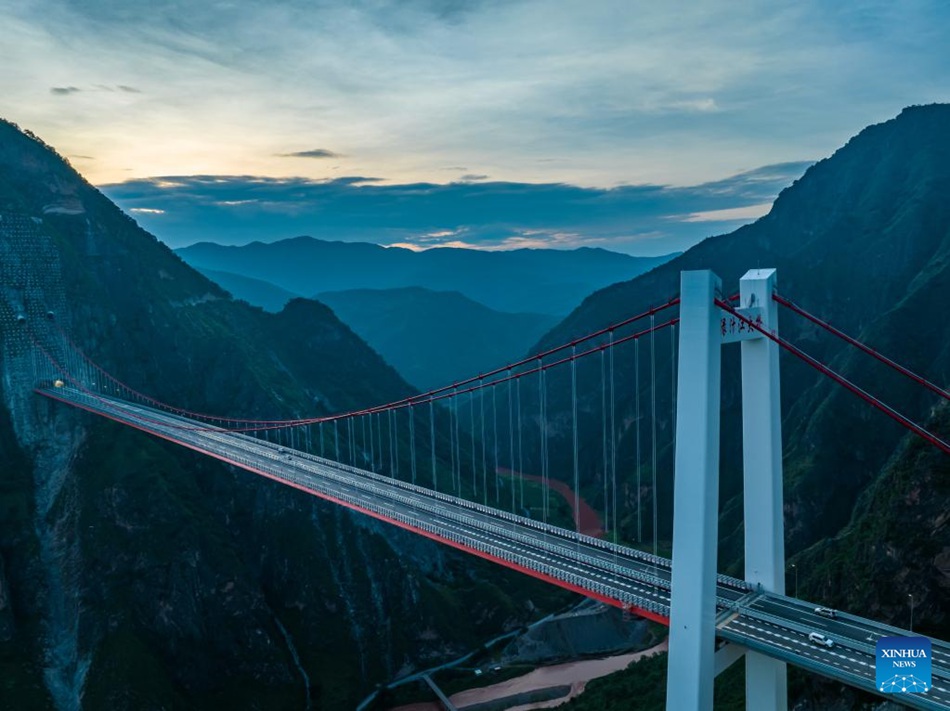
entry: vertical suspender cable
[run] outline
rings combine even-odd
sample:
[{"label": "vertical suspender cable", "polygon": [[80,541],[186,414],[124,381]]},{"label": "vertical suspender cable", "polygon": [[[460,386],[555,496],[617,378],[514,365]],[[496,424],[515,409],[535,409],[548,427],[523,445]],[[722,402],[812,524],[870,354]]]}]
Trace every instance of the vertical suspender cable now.
[{"label": "vertical suspender cable", "polygon": [[574,493],[574,512],[575,530],[580,532],[579,485],[579,464],[578,441],[577,391],[576,372],[576,345],[572,345],[571,356],[571,386],[572,408],[572,438]]},{"label": "vertical suspender cable", "polygon": [[652,515],[653,523],[653,553],[655,557],[658,553],[658,542],[657,538],[658,530],[658,505],[657,482],[657,451],[656,428],[656,385],[655,362],[655,333],[654,326],[655,316],[651,313],[650,351],[651,361],[651,409],[652,431],[652,497],[653,511]]},{"label": "vertical suspender cable", "polygon": [[366,417],[364,415],[360,417],[361,433],[361,441],[359,454],[360,467],[364,469],[365,465],[367,448],[366,429]]},{"label": "vertical suspender cable", "polygon": [[416,445],[414,425],[414,406],[410,402],[409,409],[410,446],[411,471],[412,483],[416,484],[417,479],[416,456]]},{"label": "vertical suspender cable", "polygon": [[434,490],[438,491],[437,473],[436,464],[436,451],[435,428],[435,421],[434,402],[430,397],[429,406],[430,426],[431,467],[432,483]]},{"label": "vertical suspender cable", "polygon": [[339,441],[339,436],[338,419],[333,419],[334,433],[335,455],[335,459],[338,463],[341,462],[340,454]]},{"label": "vertical suspender cable", "polygon": [[516,386],[516,402],[517,412],[516,423],[518,439],[518,473],[520,496],[520,506],[523,513],[525,508],[524,489],[524,474],[523,451],[523,436],[522,427],[521,404],[520,388],[521,378],[515,380]]},{"label": "vertical suspender cable", "polygon": [[551,513],[550,481],[551,477],[551,469],[548,430],[548,408],[547,375],[546,371],[542,371],[542,377],[544,400],[544,430],[545,434],[543,443],[544,447],[544,471],[545,485],[544,489],[545,495],[545,503],[548,519],[550,519]]},{"label": "vertical suspender cable", "polygon": [[377,449],[379,461],[378,467],[381,472],[384,467],[384,463],[383,442],[382,433],[381,412],[376,412],[377,426],[377,433],[378,445]]},{"label": "vertical suspender cable", "polygon": [[395,468],[393,426],[394,412],[391,408],[387,410],[389,449],[390,468],[389,466],[390,477],[392,476]]},{"label": "vertical suspender cable", "polygon": [[513,394],[513,390],[511,378],[511,367],[507,371],[508,420],[509,440],[509,462],[511,502],[511,512],[515,513],[516,504],[515,497],[515,477],[514,446]]},{"label": "vertical suspender cable", "polygon": [[[368,425],[369,433],[369,443],[370,465],[370,470],[375,472],[375,440],[373,432],[373,413],[369,413],[368,415],[369,427]],[[365,430],[364,435],[365,437]]]},{"label": "vertical suspender cable", "polygon": [[642,460],[641,451],[641,420],[640,397],[639,354],[639,341],[638,337],[635,341],[635,412],[636,434],[635,440],[636,458],[636,471],[637,493],[636,497],[637,505],[637,542],[642,543],[642,501],[641,464]]},{"label": "vertical suspender cable", "polygon": [[[383,422],[382,413],[376,411],[376,446],[377,470],[381,472],[383,469]],[[370,414],[370,418],[374,417]]]},{"label": "vertical suspender cable", "polygon": [[469,393],[469,418],[471,462],[471,467],[473,490],[473,498],[477,499],[478,495],[477,478],[476,452],[475,441],[475,428],[474,391]]},{"label": "vertical suspender cable", "polygon": [[395,449],[395,470],[392,476],[395,478],[399,478],[399,469],[400,465],[399,446],[398,419],[398,410],[393,410],[393,433]]},{"label": "vertical suspender cable", "polygon": [[538,376],[539,398],[539,448],[542,489],[541,493],[542,515],[542,519],[546,524],[547,520],[547,502],[546,495],[547,487],[545,457],[546,448],[545,443],[545,419],[544,396],[544,373],[542,360],[539,358]]},{"label": "vertical suspender cable", "polygon": [[459,490],[461,497],[464,489],[463,480],[464,480],[461,444],[461,421],[463,405],[463,395],[459,394],[456,399],[455,426],[456,446]]},{"label": "vertical suspender cable", "polygon": [[[345,439],[343,453],[343,458],[339,460],[342,463],[352,458],[350,456],[349,429],[350,418],[346,418],[341,421],[344,426],[343,436]],[[340,422],[338,419],[334,422]]]},{"label": "vertical suspender cable", "polygon": [[325,458],[325,448],[324,435],[323,422],[321,421],[318,426],[318,432],[320,443],[320,454],[321,458]]},{"label": "vertical suspender cable", "polygon": [[452,481],[457,496],[460,496],[460,482],[457,476],[456,467],[456,462],[457,458],[456,451],[455,423],[456,417],[456,395],[453,390],[453,394],[449,399],[449,432]]},{"label": "vertical suspender cable", "polygon": [[673,445],[675,446],[676,436],[676,404],[677,394],[676,390],[677,384],[677,370],[676,347],[676,323],[670,325],[671,341],[670,349],[671,355],[671,435]]},{"label": "vertical suspender cable", "polygon": [[483,502],[486,506],[488,502],[487,467],[485,430],[485,418],[484,387],[481,377],[479,383],[480,415],[481,445],[482,472],[483,494]]},{"label": "vertical suspender cable", "polygon": [[494,467],[495,491],[496,496],[495,503],[496,507],[500,505],[500,484],[498,468],[498,433],[497,410],[496,385],[492,383],[492,408],[493,430],[493,455]]},{"label": "vertical suspender cable", "polygon": [[600,350],[601,390],[602,412],[602,473],[603,493],[604,511],[603,528],[605,536],[609,530],[609,523],[608,506],[609,502],[608,489],[608,460],[607,437],[607,410],[606,401],[607,397],[606,388],[606,358],[604,350]]},{"label": "vertical suspender cable", "polygon": [[375,472],[382,474],[386,469],[382,417],[383,411],[376,412],[376,423],[375,427],[376,439],[377,468]]},{"label": "vertical suspender cable", "polygon": [[612,514],[611,518],[614,529],[614,542],[619,542],[619,521],[617,517],[617,499],[616,462],[617,457],[615,413],[615,389],[614,366],[613,330],[608,331],[609,349],[608,359],[610,394],[610,437],[612,496]]}]

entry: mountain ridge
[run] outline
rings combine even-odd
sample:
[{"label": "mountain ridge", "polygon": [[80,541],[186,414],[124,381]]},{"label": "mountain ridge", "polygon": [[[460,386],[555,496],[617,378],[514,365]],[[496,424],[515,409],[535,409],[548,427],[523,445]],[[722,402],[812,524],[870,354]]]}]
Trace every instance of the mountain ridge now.
[{"label": "mountain ridge", "polygon": [[332,308],[337,315],[374,348],[410,382],[424,391],[504,364],[517,358],[527,346],[556,323],[556,317],[542,314],[499,312],[470,299],[458,291],[436,292],[419,286],[383,290],[363,289],[320,293],[317,298]]},{"label": "mountain ridge", "polygon": [[303,236],[272,242],[254,242],[241,246],[229,246],[206,242],[175,250],[180,257],[195,267],[229,272],[266,281],[289,291],[306,295],[363,288],[375,289],[419,286],[436,291],[458,290],[471,299],[499,311],[565,314],[595,288],[637,275],[664,262],[669,256],[654,258],[634,257],[597,248],[584,247],[573,250],[523,249],[496,251],[443,247],[419,251],[360,242],[327,241]]},{"label": "mountain ridge", "polygon": [[544,586],[516,578],[446,549],[139,433],[52,403],[38,402],[32,391],[33,338],[53,353],[64,349],[62,332],[96,362],[138,390],[191,409],[261,419],[343,411],[408,396],[413,390],[322,303],[297,298],[275,316],[236,301],[145,232],[43,144],[3,121],[0,131],[0,521],[0,706],[19,709],[285,707],[302,703],[306,686],[291,653],[292,644],[309,679],[309,702],[320,708],[347,709],[395,671],[467,649],[487,629],[509,629],[561,597]]},{"label": "mountain ridge", "polygon": [[273,313],[279,312],[291,299],[303,297],[299,294],[287,291],[268,282],[227,272],[200,268],[196,270],[230,293],[234,298],[242,300]]},{"label": "mountain ridge", "polygon": [[[722,278],[724,291],[730,294],[747,268],[777,267],[778,291],[850,334],[938,382],[950,382],[950,329],[940,309],[950,291],[950,172],[950,104],[906,108],[897,118],[864,129],[830,157],[818,162],[780,194],[769,214],[731,233],[710,238],[649,273],[592,294],[531,350],[541,350],[606,326],[677,293],[680,270],[712,269]],[[885,466],[908,436],[903,429],[784,352],[781,356],[787,550],[790,557],[838,534],[851,519],[861,493],[886,474]],[[902,382],[899,377],[784,310],[780,313],[780,334],[916,420],[927,421],[934,398]],[[736,432],[740,431],[737,355],[727,349],[723,353],[723,423],[720,563],[730,572],[740,574],[742,557],[741,497],[741,450]],[[921,626],[946,639],[950,623],[937,588],[931,583],[927,595],[919,590]],[[802,595],[819,597],[826,590],[831,601],[860,610],[860,600],[848,598],[848,591],[802,571]],[[660,480],[661,535],[668,538],[672,483]],[[914,550],[919,538],[888,542],[919,569],[931,567]],[[628,425],[619,432],[622,469],[629,472],[634,463]],[[621,381],[620,421],[630,416],[629,378]],[[934,533],[950,549],[950,537],[945,524],[934,520]],[[915,515],[917,505],[895,502],[905,520]],[[669,366],[658,362],[657,382],[669,382]],[[658,471],[669,465],[670,450],[663,450]],[[591,497],[598,495],[591,472],[586,490]],[[658,401],[669,407],[669,393],[658,388]],[[939,570],[931,580],[950,579]]]}]

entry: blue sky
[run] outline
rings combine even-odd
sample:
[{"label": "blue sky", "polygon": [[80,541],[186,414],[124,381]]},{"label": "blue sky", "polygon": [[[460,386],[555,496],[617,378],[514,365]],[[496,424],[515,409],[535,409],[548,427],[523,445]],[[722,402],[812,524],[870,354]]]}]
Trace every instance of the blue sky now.
[{"label": "blue sky", "polygon": [[[76,166],[161,238],[176,246],[201,238],[246,241],[304,233],[425,245],[455,242],[499,248],[546,241],[559,247],[594,244],[640,254],[669,251],[763,213],[780,186],[760,180],[754,195],[710,191],[709,185],[739,183],[765,166],[779,166],[787,185],[807,163],[826,156],[866,125],[893,117],[906,105],[950,100],[950,4],[942,1],[866,2],[638,2],[630,0],[314,0],[256,1],[0,0],[0,60],[7,69],[0,77],[0,115],[38,133]],[[442,214],[457,208],[466,218],[410,220],[395,206],[407,201],[418,211]],[[551,186],[558,185],[587,207],[562,215]],[[321,195],[346,202],[345,220],[313,207]],[[477,195],[478,212],[461,210],[462,194]],[[524,201],[520,213],[509,206],[512,190]],[[225,176],[219,186],[188,176]],[[506,196],[495,204],[483,182]],[[360,226],[358,210],[374,209]],[[410,197],[395,201],[399,184]],[[183,184],[195,191],[183,201]]]}]

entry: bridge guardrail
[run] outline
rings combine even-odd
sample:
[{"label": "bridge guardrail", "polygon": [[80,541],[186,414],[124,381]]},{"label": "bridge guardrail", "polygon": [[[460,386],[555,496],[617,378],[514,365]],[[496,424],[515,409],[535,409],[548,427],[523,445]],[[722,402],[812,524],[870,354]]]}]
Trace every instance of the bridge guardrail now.
[{"label": "bridge guardrail", "polygon": [[[302,477],[295,472],[287,472],[287,462],[270,447],[262,447],[259,441],[253,440],[255,458],[237,455],[233,450],[233,436],[220,432],[231,441],[223,442],[212,432],[193,433],[194,438],[216,441],[219,446],[206,446],[205,448],[238,465],[257,470],[267,463],[261,459],[271,461],[270,475],[337,499],[364,510],[368,509],[381,516],[398,521],[467,547],[474,548],[501,560],[511,562],[583,589],[589,590],[656,614],[668,614],[668,607],[613,585],[605,584],[542,562],[513,550],[458,534],[401,512],[354,496],[345,491],[323,485],[312,477],[319,477],[321,473],[304,470],[309,476]],[[505,528],[489,524],[473,525],[474,519],[450,514],[447,518],[510,539],[512,534]],[[420,506],[420,501],[402,496],[390,496],[389,498],[403,505],[446,516],[447,511],[427,505]],[[375,495],[380,495],[379,489],[348,477],[330,476],[339,485],[353,487]],[[562,547],[552,545],[547,548],[550,552],[562,555],[572,553]],[[537,544],[537,540],[515,534],[514,538],[520,543]],[[637,576],[636,571],[624,570],[626,576]],[[117,408],[112,414],[121,415],[121,408]],[[391,484],[386,479],[379,483]]]}]

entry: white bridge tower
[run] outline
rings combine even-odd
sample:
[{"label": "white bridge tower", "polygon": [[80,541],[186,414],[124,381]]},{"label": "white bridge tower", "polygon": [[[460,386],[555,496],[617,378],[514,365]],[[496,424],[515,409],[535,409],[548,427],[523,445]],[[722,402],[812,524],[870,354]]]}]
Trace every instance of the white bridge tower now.
[{"label": "white bridge tower", "polygon": [[[745,551],[745,579],[767,591],[784,594],[784,528],[779,362],[778,345],[713,303],[720,297],[720,279],[708,270],[681,273],[680,333],[676,422],[673,549],[667,711],[712,711],[715,675],[744,654],[746,658],[746,706],[748,710],[787,711],[786,664],[731,644],[716,653],[715,644],[718,521],[721,349],[724,344],[741,341]],[[737,312],[777,334],[777,306],[772,297],[776,281],[775,269],[748,271],[740,281],[740,301]]]}]

